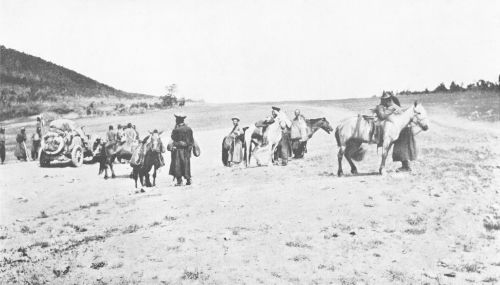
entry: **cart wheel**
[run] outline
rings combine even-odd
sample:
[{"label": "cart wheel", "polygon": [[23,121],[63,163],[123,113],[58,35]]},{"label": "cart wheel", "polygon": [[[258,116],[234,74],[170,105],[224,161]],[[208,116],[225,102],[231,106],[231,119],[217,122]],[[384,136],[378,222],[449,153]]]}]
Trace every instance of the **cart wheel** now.
[{"label": "cart wheel", "polygon": [[50,161],[51,160],[47,159],[47,156],[43,150],[40,153],[40,159],[39,157],[40,167],[48,167],[50,165]]},{"label": "cart wheel", "polygon": [[75,145],[71,153],[71,160],[74,167],[78,167],[82,165],[83,163],[83,150],[81,146],[79,145]]}]

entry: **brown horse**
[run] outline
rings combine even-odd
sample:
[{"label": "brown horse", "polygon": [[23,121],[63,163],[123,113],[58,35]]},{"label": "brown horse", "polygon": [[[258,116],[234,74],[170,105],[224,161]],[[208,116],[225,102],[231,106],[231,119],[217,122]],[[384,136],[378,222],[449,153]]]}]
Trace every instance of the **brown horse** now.
[{"label": "brown horse", "polygon": [[[123,143],[118,142],[116,146],[111,145],[107,145],[101,138],[97,138],[94,143],[92,148],[94,155],[94,161],[99,162],[99,170],[98,175],[105,173],[104,179],[108,179],[108,166],[111,172],[111,178],[115,178],[116,176],[113,168],[113,164],[116,159],[120,159],[131,160],[132,152],[123,148]],[[136,146],[132,148],[135,150]]]},{"label": "brown horse", "polygon": [[[374,143],[370,137],[373,132],[374,124],[358,116],[343,120],[336,129],[335,136],[339,148],[338,155],[338,176],[343,176],[342,161],[344,155],[350,165],[352,174],[358,174],[357,169],[352,160],[353,155],[362,151],[361,147],[363,143]],[[383,175],[386,159],[389,151],[393,144],[398,138],[400,133],[408,124],[413,123],[425,131],[429,128],[429,124],[426,111],[422,105],[415,101],[413,105],[399,114],[393,114],[388,119],[381,122],[383,133],[382,157],[380,166],[379,173]],[[359,160],[363,159],[361,155]]]},{"label": "brown horse", "polygon": [[292,146],[295,159],[296,158],[302,158],[307,151],[307,141],[312,138],[315,132],[320,129],[324,130],[328,134],[334,131],[327,119],[323,117],[324,118],[310,119],[306,119],[307,131],[308,136],[306,141],[292,140]]}]

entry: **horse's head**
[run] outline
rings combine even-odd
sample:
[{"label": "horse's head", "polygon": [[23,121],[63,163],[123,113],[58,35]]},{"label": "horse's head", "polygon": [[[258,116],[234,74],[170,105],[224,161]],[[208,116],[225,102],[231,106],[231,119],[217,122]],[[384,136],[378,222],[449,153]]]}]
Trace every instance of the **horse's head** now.
[{"label": "horse's head", "polygon": [[326,133],[330,134],[333,130],[333,129],[327,119],[323,117],[323,118],[316,119],[312,119],[310,120],[312,129],[314,130],[317,129],[323,129]]},{"label": "horse's head", "polygon": [[159,132],[155,130],[154,132],[150,133],[150,147],[152,151],[159,152],[161,151],[161,144],[162,144],[160,136],[163,132],[164,131]]},{"label": "horse's head", "polygon": [[415,101],[413,106],[414,116],[412,120],[414,122],[423,130],[426,131],[429,129],[429,120],[427,116],[427,113],[425,109],[422,105],[422,104]]},{"label": "horse's head", "polygon": [[105,142],[99,137],[97,138],[96,138],[94,142],[92,147],[92,151],[95,157],[96,154],[97,155],[105,154]]}]

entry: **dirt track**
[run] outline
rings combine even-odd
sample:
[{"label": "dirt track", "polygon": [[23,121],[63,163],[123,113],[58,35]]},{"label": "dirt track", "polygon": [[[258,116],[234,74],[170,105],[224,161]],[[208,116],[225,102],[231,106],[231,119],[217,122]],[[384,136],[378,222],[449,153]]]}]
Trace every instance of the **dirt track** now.
[{"label": "dirt track", "polygon": [[[498,124],[474,122],[433,113],[431,130],[418,136],[421,157],[413,165],[413,174],[403,174],[393,171],[400,166],[389,162],[387,176],[371,175],[378,169],[379,157],[372,145],[365,161],[359,164],[360,176],[336,177],[336,148],[333,136],[320,131],[310,141],[305,159],[293,161],[286,167],[223,168],[220,159],[220,140],[230,129],[229,116],[213,117],[214,107],[207,106],[186,110],[202,150],[202,157],[193,159],[194,186],[175,188],[166,168],[159,174],[157,187],[135,195],[128,165],[116,165],[117,179],[107,180],[97,176],[97,165],[86,165],[80,168],[39,168],[35,162],[0,165],[1,224],[0,243],[2,250],[0,283],[45,281],[57,284],[80,283],[90,284],[143,283],[173,284],[190,282],[216,284],[254,283],[341,284],[462,284],[500,281],[500,129]],[[303,109],[305,114],[314,117],[324,116],[335,126],[339,120],[354,113],[343,109],[310,106]],[[171,113],[155,113],[126,119],[136,121],[139,129],[154,128],[171,121]],[[268,114],[264,106],[250,104],[237,110],[245,122],[260,119],[255,115]],[[92,129],[103,131],[110,120],[86,119],[85,123]],[[204,117],[213,120],[208,126],[197,125]],[[298,106],[289,104],[283,107],[290,112]]]}]

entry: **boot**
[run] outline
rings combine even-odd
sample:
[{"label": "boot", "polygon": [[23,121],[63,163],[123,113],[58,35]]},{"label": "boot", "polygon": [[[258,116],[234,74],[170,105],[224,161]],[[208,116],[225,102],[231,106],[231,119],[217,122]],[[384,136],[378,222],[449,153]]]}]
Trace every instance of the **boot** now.
[{"label": "boot", "polygon": [[188,178],[186,182],[186,185],[191,185],[192,183],[191,178]]},{"label": "boot", "polygon": [[176,186],[182,186],[182,178],[180,177],[178,177],[176,178],[177,182],[175,185]]},{"label": "boot", "polygon": [[411,170],[410,165],[408,160],[404,160],[406,161],[402,161],[402,167],[398,169],[397,168],[397,172],[411,172]]}]

